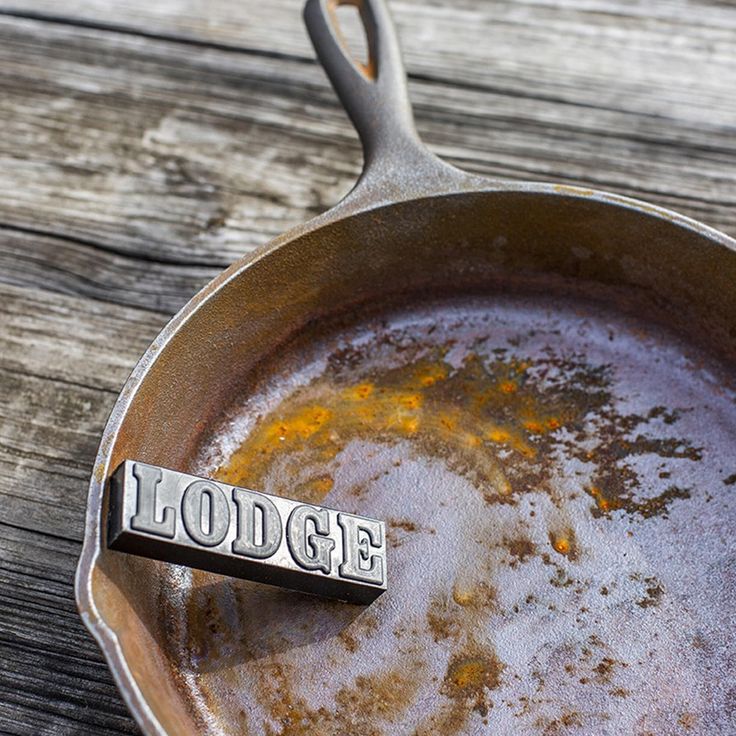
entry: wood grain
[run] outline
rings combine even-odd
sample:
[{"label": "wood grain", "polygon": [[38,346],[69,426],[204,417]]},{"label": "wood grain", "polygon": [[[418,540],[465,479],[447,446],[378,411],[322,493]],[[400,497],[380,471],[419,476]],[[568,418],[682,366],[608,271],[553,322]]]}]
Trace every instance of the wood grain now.
[{"label": "wood grain", "polygon": [[[14,176],[0,185],[0,222],[13,227],[35,222],[36,231],[97,243],[116,252],[151,255],[177,263],[225,265],[270,237],[326,208],[350,188],[360,165],[354,134],[308,49],[295,3],[265,5],[251,18],[254,3],[239,4],[234,17],[222,2],[207,11],[211,29],[202,46],[174,40],[177,30],[153,25],[160,37],[95,28],[93,11],[88,6],[83,29],[57,20],[30,20],[0,15],[0,79],[5,91],[0,112],[7,121],[0,154]],[[542,6],[494,6],[493,10],[448,12],[446,8],[396,5],[396,14],[403,26],[419,128],[427,142],[454,162],[491,176],[576,182],[652,199],[734,233],[735,105],[729,82],[736,74],[736,64],[723,26],[693,24],[692,38],[677,13],[656,20],[643,16],[600,18],[596,13]],[[128,22],[151,29],[144,3],[129,7]],[[232,42],[225,18],[236,28],[242,26],[243,47],[217,45]],[[256,42],[271,35],[277,55],[263,53]],[[724,26],[736,26],[736,11],[723,9]]]},{"label": "wood grain", "polygon": [[[101,734],[137,732],[101,658],[76,615],[71,584],[83,530],[87,480],[104,421],[129,370],[169,316],[222,267],[282,231],[329,207],[350,189],[361,166],[357,139],[315,60],[303,28],[298,0],[180,0],[103,2],[99,0],[0,0],[0,429],[0,732],[15,734]],[[402,38],[419,132],[434,151],[466,169],[497,177],[579,183],[652,200],[736,235],[736,6],[730,3],[677,0],[458,0],[454,2],[398,0],[391,4]]]},{"label": "wood grain", "polygon": [[0,581],[3,591],[0,601],[0,730],[4,733],[43,734],[138,733],[94,644],[82,625],[76,609],[71,582],[81,545],[59,536],[50,535],[0,522]]}]

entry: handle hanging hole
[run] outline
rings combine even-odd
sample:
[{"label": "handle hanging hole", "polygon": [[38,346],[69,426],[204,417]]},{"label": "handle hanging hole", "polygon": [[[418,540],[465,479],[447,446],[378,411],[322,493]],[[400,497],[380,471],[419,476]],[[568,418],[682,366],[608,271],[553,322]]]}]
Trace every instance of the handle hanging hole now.
[{"label": "handle hanging hole", "polygon": [[361,0],[330,0],[328,7],[336,34],[348,57],[356,68],[368,79],[372,81],[376,79],[376,67],[371,49],[371,42],[366,31],[366,26],[362,17],[362,7]]}]

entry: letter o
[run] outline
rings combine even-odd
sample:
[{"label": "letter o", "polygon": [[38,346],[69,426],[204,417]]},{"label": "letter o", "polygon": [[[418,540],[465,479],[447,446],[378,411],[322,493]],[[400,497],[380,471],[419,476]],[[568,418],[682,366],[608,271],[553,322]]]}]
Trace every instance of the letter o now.
[{"label": "letter o", "polygon": [[[187,488],[182,498],[181,506],[182,518],[186,531],[193,540],[202,546],[211,547],[218,545],[224,540],[228,532],[230,523],[230,511],[227,499],[221,489],[213,483],[205,480],[195,480]],[[209,529],[207,533],[203,528],[202,519],[204,495],[208,496],[209,504]]]}]

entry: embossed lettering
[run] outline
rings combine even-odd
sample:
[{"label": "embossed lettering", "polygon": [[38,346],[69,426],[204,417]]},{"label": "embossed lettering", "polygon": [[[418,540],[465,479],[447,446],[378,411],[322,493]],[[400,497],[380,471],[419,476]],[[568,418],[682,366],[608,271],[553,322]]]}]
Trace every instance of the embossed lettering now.
[{"label": "embossed lettering", "polygon": [[137,482],[137,501],[136,512],[129,522],[132,529],[171,539],[175,537],[176,513],[175,508],[168,506],[164,507],[161,521],[156,519],[156,488],[162,479],[162,472],[160,468],[144,464],[136,463],[131,471]]},{"label": "embossed lettering", "polygon": [[[330,532],[329,515],[328,510],[302,505],[293,509],[287,523],[287,542],[294,561],[306,570],[320,570],[326,574],[331,574],[331,559],[332,551],[335,547],[335,541],[328,536]],[[313,532],[308,531],[308,527],[313,528]]]},{"label": "embossed lettering", "polygon": [[375,550],[382,550],[384,542],[381,524],[375,520],[364,518],[341,512],[337,517],[338,523],[343,531],[343,561],[339,567],[339,573],[343,577],[378,585],[382,584],[384,580],[384,562],[383,555]]},{"label": "embossed lettering", "polygon": [[207,547],[215,546],[224,540],[229,530],[230,518],[229,506],[224,493],[218,486],[205,480],[195,480],[187,488],[182,499],[181,507],[183,523],[187,533],[196,542]]},{"label": "embossed lettering", "polygon": [[196,568],[354,603],[371,603],[387,589],[386,525],[380,521],[259,492],[127,459],[114,471],[109,484],[109,511],[106,540],[109,549]]},{"label": "embossed lettering", "polygon": [[[259,559],[264,559],[273,555],[279,547],[282,535],[282,523],[280,515],[273,502],[265,495],[239,488],[233,488],[232,496],[237,508],[237,535],[232,544],[232,551],[236,554]],[[260,535],[260,542],[256,539],[258,530]]]}]

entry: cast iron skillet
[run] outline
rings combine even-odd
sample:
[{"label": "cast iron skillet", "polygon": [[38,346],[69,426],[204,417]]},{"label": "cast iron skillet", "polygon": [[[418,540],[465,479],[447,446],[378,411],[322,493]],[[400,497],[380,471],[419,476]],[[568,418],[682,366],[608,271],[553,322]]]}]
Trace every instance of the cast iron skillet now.
[{"label": "cast iron skillet", "polygon": [[[415,132],[394,30],[382,0],[356,0],[369,41],[370,61],[363,67],[348,58],[335,29],[335,0],[309,0],[304,16],[317,52],[362,139],[366,167],[355,189],[335,209],[279,237],[211,282],[170,322],[141,359],[121,393],[103,435],[90,488],[85,542],[77,573],[76,594],[82,617],[99,643],[133,716],[146,734],[459,733],[733,733],[733,695],[728,683],[735,651],[730,622],[734,606],[734,391],[728,365],[736,346],[736,257],[733,239],[678,214],[608,193],[547,184],[497,182],[470,176],[438,160],[423,147]],[[106,479],[125,457],[186,470],[386,519],[390,528],[390,590],[368,608],[343,605],[106,550]]]}]

